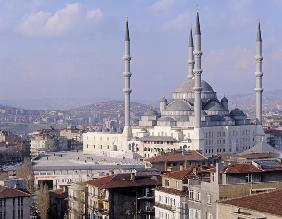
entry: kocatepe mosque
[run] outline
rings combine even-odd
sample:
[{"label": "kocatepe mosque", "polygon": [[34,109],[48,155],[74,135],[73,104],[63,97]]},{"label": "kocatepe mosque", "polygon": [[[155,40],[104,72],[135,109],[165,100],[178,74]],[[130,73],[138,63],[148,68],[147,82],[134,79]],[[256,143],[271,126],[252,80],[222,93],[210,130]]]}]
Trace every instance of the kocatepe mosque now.
[{"label": "kocatepe mosque", "polygon": [[128,21],[126,21],[125,42],[124,67],[123,77],[124,79],[125,123],[123,133],[103,132],[88,132],[83,134],[83,151],[85,154],[110,155],[115,155],[122,153],[127,154],[137,153],[144,157],[151,157],[163,152],[168,152],[172,150],[198,150],[202,153],[207,156],[228,152],[237,153],[247,150],[254,146],[256,143],[264,141],[264,134],[262,126],[262,59],[262,42],[260,26],[259,23],[256,42],[256,86],[255,90],[256,94],[256,123],[251,123],[244,112],[238,108],[230,110],[228,106],[228,99],[225,97],[218,99],[217,94],[209,83],[202,79],[202,75],[203,71],[201,65],[202,50],[201,49],[201,31],[200,27],[199,14],[197,13],[194,35],[194,40],[192,30],[190,32],[188,47],[188,72],[186,77],[180,85],[173,91],[171,101],[162,96],[160,103],[160,113],[153,110],[146,112],[141,118],[137,127],[131,126],[130,121],[130,96],[131,92],[130,83],[131,74],[130,69],[130,38],[129,34]]}]

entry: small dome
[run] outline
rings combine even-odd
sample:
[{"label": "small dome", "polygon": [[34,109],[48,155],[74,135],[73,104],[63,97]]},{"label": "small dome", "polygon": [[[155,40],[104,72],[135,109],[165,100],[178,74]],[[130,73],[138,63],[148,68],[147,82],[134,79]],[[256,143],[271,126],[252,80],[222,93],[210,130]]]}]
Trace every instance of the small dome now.
[{"label": "small dome", "polygon": [[176,120],[171,117],[162,117],[157,120],[159,121],[166,121],[173,122]]},{"label": "small dome", "polygon": [[144,113],[144,116],[157,116],[158,114],[158,112],[152,109],[150,109]]},{"label": "small dome", "polygon": [[228,99],[224,96],[221,100],[221,102],[228,102]]},{"label": "small dome", "polygon": [[179,100],[175,101],[174,101],[169,104],[168,105],[166,109],[166,111],[190,111],[191,109],[191,107],[189,103],[185,101]]},{"label": "small dome", "polygon": [[222,119],[224,119],[224,121],[234,121],[230,116],[226,116]]},{"label": "small dome", "polygon": [[215,111],[225,111],[224,106],[223,108],[222,104],[217,101],[214,100],[209,102],[205,105],[204,110]]},{"label": "small dome", "polygon": [[246,116],[244,112],[241,110],[237,108],[235,109],[230,112],[230,116]]},{"label": "small dome", "polygon": [[167,102],[167,100],[163,95],[160,100],[160,102]]},{"label": "small dome", "polygon": [[[180,93],[185,93],[194,92],[193,87],[194,89],[195,80],[193,79],[188,79],[184,81],[176,88],[175,92]],[[205,81],[203,79],[201,82],[202,90],[202,92],[214,92],[213,88]]]}]

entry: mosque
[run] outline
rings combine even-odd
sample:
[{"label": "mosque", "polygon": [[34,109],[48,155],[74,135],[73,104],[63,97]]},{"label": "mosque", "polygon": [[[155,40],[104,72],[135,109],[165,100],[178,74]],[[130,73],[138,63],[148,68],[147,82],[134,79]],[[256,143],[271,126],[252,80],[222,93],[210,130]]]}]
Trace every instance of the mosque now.
[{"label": "mosque", "polygon": [[163,96],[160,100],[160,112],[152,110],[145,113],[141,118],[138,126],[131,126],[130,119],[130,96],[131,92],[130,83],[131,76],[130,65],[131,58],[130,53],[130,38],[128,24],[126,20],[124,67],[123,77],[124,79],[125,123],[123,133],[101,132],[88,132],[83,134],[83,153],[88,154],[107,155],[128,154],[138,154],[146,158],[158,155],[160,153],[175,150],[197,150],[206,156],[210,156],[227,152],[238,153],[248,150],[258,143],[264,141],[264,132],[262,126],[262,59],[262,41],[260,25],[259,23],[256,42],[256,70],[255,74],[256,78],[256,122],[253,124],[243,111],[237,108],[232,110],[229,109],[227,98],[218,99],[216,92],[209,83],[202,79],[202,75],[203,71],[201,65],[202,50],[201,47],[201,32],[199,14],[197,12],[194,36],[191,29],[190,32],[188,46],[188,72],[186,77],[172,93],[170,101]]}]

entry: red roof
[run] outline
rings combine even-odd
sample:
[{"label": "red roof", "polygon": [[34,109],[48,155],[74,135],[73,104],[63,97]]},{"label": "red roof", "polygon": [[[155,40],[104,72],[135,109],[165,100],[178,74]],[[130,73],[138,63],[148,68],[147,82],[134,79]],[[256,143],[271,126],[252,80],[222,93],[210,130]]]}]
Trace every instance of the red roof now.
[{"label": "red roof", "polygon": [[199,171],[197,168],[193,168],[191,167],[189,168],[184,170],[178,171],[174,171],[165,173],[164,176],[165,177],[167,177],[180,180],[184,180],[185,178],[194,177],[198,175]]},{"label": "red roof", "polygon": [[263,170],[251,164],[243,163],[239,163],[235,164],[232,164],[224,168],[222,172],[226,174],[231,174],[248,173],[256,173],[263,172]]},{"label": "red roof", "polygon": [[162,187],[158,187],[154,190],[158,191],[162,191],[161,192],[172,194],[175,195],[179,195],[183,196],[188,195],[188,192],[187,191],[183,191],[171,188]]},{"label": "red roof", "polygon": [[142,177],[135,177],[131,178],[131,174],[129,173],[127,174],[120,174],[108,176],[97,179],[87,181],[86,184],[87,184],[100,188],[110,189],[111,188],[122,188],[131,187],[150,186],[156,186],[161,185],[161,181],[160,176]]},{"label": "red roof", "polygon": [[162,162],[167,161],[186,161],[184,160],[191,161],[205,161],[208,159],[199,152],[194,150],[190,150],[183,153],[183,154],[179,152],[169,152],[162,155],[156,156],[157,157],[152,157],[146,160],[152,163]]},{"label": "red roof", "polygon": [[240,157],[248,159],[260,159],[273,158],[277,158],[281,155],[280,154],[272,152],[266,152],[262,153],[251,153],[237,156]]},{"label": "red roof", "polygon": [[7,198],[24,197],[30,197],[30,194],[26,192],[24,192],[20,190],[13,188],[0,185],[0,198]]},{"label": "red roof", "polygon": [[243,208],[253,210],[260,212],[268,213],[279,216],[282,216],[282,190],[277,190],[269,192],[261,193],[253,195],[237,198],[224,201],[220,202],[223,204],[234,205],[234,206]]}]

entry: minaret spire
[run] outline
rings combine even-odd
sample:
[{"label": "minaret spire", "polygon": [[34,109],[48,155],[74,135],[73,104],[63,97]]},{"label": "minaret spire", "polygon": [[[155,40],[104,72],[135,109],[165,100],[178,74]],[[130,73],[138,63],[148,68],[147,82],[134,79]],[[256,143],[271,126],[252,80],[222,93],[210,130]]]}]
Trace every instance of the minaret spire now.
[{"label": "minaret spire", "polygon": [[199,13],[197,12],[196,20],[195,35],[195,44],[194,53],[193,51],[195,61],[194,70],[193,69],[195,83],[194,88],[194,104],[195,124],[195,128],[200,128],[201,126],[201,113],[202,109],[201,96],[202,87],[201,86],[201,76],[202,72],[201,65],[201,58],[202,54],[201,47],[201,33],[200,26]]},{"label": "minaret spire", "polygon": [[128,139],[130,138],[132,133],[131,129],[130,120],[130,95],[132,91],[130,88],[130,79],[131,75],[130,68],[130,63],[131,59],[130,52],[130,39],[128,23],[128,18],[126,18],[125,27],[125,39],[124,44],[125,42],[124,53],[124,58],[123,56],[124,62],[124,70],[123,74],[124,80],[124,87],[123,91],[124,95],[124,103],[125,107],[124,111],[125,115],[124,114],[125,120],[124,128],[123,132],[125,136],[126,140],[130,140]]},{"label": "minaret spire", "polygon": [[187,78],[189,79],[193,78],[193,74],[194,64],[195,63],[194,58],[193,52],[194,48],[193,39],[192,29],[191,27],[190,32],[188,46],[188,73]]}]

